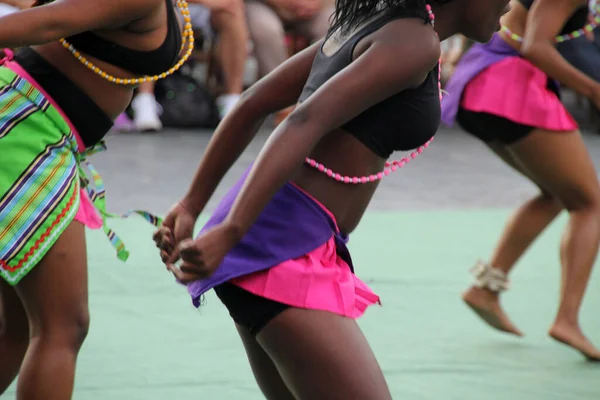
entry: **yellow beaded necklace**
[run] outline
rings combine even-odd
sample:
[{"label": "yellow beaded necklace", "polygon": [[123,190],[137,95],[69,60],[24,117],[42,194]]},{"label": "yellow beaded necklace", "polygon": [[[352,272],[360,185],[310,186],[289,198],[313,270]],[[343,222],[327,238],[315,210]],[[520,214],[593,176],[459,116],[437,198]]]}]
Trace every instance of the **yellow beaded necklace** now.
[{"label": "yellow beaded necklace", "polygon": [[184,27],[182,37],[182,45],[181,50],[183,50],[187,43],[187,50],[178,62],[171,68],[167,71],[157,75],[151,76],[146,76],[138,78],[118,78],[111,75],[102,70],[87,59],[69,43],[64,38],[60,40],[61,45],[83,64],[95,73],[105,79],[113,83],[121,85],[137,85],[146,82],[154,82],[160,79],[163,79],[176,71],[188,60],[192,53],[194,48],[194,37],[188,5],[185,0],[176,0],[177,6],[181,12],[184,20]]}]

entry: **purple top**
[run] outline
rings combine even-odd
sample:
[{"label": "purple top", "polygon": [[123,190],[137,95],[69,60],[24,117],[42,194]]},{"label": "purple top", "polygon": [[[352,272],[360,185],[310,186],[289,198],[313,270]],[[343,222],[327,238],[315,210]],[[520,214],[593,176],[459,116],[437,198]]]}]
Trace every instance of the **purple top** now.
[{"label": "purple top", "polygon": [[[188,285],[188,290],[196,307],[200,305],[201,296],[210,289],[229,280],[273,267],[287,260],[299,257],[312,251],[327,242],[333,236],[335,240],[338,253],[352,269],[352,262],[346,244],[349,238],[339,232],[335,223],[322,207],[296,187],[288,183],[276,194],[244,237],[226,256],[219,268],[210,278],[193,282]],[[201,232],[218,224],[226,218],[248,175],[250,167],[241,178],[224,197]]]},{"label": "purple top", "polygon": [[486,68],[508,57],[520,57],[521,55],[500,37],[499,33],[495,33],[490,41],[484,44],[478,43],[474,44],[462,57],[456,68],[454,73],[446,85],[445,91],[449,93],[445,95],[442,100],[442,122],[449,126],[453,126],[460,104],[463,91],[470,81]]}]

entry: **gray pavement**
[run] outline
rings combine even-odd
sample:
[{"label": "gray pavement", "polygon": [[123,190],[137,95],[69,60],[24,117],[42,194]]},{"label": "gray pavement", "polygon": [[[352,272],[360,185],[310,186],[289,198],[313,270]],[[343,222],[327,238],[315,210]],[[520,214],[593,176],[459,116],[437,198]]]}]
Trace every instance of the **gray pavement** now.
[{"label": "gray pavement", "polygon": [[[388,176],[378,190],[370,206],[370,210],[404,210],[498,208],[513,207],[535,192],[535,188],[527,181],[515,173],[498,160],[477,140],[459,130],[441,129],[432,146],[403,169]],[[160,133],[148,134],[131,133],[112,136],[108,141],[109,151],[94,156],[91,160],[105,180],[109,210],[121,212],[131,208],[143,208],[158,213],[164,213],[170,205],[183,195],[211,136],[211,132],[204,130],[166,130]],[[229,173],[209,205],[210,210],[259,152],[269,134],[269,130],[263,130],[256,138]],[[596,165],[600,165],[600,135],[593,134],[583,108],[577,105],[571,96],[567,95],[567,105],[575,116],[581,118],[584,139]]]}]

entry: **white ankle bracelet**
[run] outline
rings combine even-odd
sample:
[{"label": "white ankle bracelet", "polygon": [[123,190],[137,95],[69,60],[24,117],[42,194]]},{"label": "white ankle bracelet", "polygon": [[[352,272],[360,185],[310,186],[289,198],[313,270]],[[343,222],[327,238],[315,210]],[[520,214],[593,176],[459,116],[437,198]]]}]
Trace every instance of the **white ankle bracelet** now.
[{"label": "white ankle bracelet", "polygon": [[474,286],[484,289],[484,288],[494,292],[500,292],[508,290],[510,285],[506,274],[502,271],[480,260],[478,260],[475,266],[470,271],[473,275],[475,279]]}]

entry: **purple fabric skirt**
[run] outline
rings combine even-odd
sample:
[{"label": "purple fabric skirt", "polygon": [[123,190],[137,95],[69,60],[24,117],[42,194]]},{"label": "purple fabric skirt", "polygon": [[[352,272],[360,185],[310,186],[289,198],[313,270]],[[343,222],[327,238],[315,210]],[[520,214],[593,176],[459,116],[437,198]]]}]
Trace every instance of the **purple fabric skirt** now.
[{"label": "purple fabric skirt", "polygon": [[560,132],[569,132],[577,129],[577,123],[560,101],[560,90],[558,82],[551,78],[540,69],[522,56],[505,42],[499,34],[495,34],[490,42],[483,44],[476,44],[463,56],[446,88],[448,95],[442,99],[442,121],[449,126],[453,125],[459,108],[475,112],[491,114],[519,124],[538,128],[544,130]]},{"label": "purple fabric skirt", "polygon": [[[218,285],[236,278],[275,267],[285,261],[297,258],[311,252],[321,246],[333,237],[335,241],[337,253],[353,270],[350,254],[346,246],[349,238],[338,231],[335,222],[321,206],[291,183],[287,183],[273,198],[244,237],[227,255],[217,270],[210,278],[193,282],[187,286],[194,305],[198,307],[203,294]],[[221,201],[201,232],[203,232],[220,223],[226,218],[242,187],[250,171],[249,167],[239,181],[235,184]]]},{"label": "purple fabric skirt", "polygon": [[503,60],[508,57],[520,56],[520,54],[503,40],[498,33],[495,33],[490,41],[486,44],[476,43],[464,54],[458,64],[454,73],[444,88],[447,93],[442,100],[442,122],[449,126],[453,126],[457,115],[461,100],[462,94],[468,84],[481,72],[490,66]]}]

